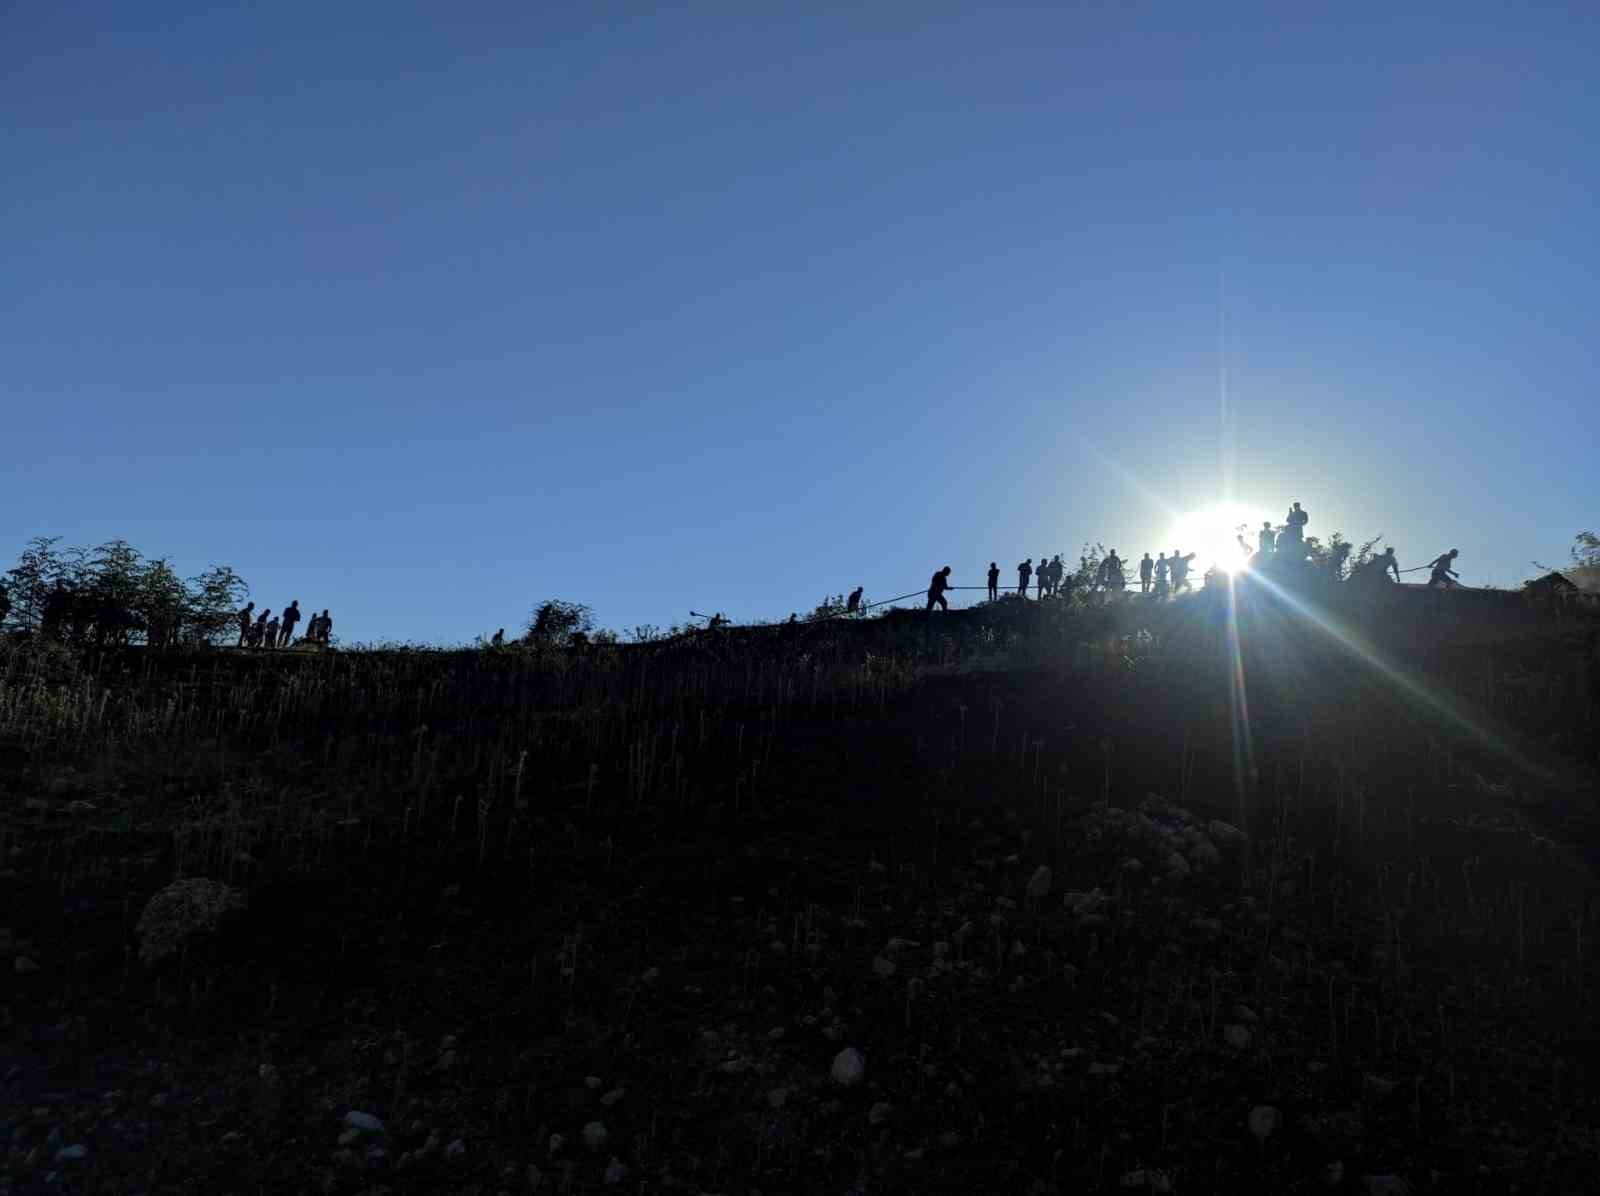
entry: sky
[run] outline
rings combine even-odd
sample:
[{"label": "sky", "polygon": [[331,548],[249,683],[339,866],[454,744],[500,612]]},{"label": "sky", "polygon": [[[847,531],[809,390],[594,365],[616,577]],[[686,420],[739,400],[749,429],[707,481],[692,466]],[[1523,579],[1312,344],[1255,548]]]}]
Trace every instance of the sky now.
[{"label": "sky", "polygon": [[777,620],[862,584],[870,601],[920,589],[946,563],[956,585],[982,585],[984,569],[1100,541],[1127,557],[1161,549],[1184,514],[1227,500],[1278,519],[1295,499],[1311,514],[1307,534],[1386,535],[1407,567],[1456,546],[1465,583],[1515,585],[1594,525],[1599,408],[1600,5],[1209,4],[316,4],[13,4],[0,11],[0,445],[0,559],[42,534],[89,546],[118,536],[190,574],[224,561],[244,575],[259,606],[330,607],[345,640],[455,643],[521,624],[548,597],[588,603],[601,626],[673,625],[695,611]]}]

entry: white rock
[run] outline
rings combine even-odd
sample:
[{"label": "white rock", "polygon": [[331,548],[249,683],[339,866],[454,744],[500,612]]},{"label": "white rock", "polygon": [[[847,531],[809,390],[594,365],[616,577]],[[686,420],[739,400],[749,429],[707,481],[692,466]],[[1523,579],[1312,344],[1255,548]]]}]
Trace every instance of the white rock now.
[{"label": "white rock", "polygon": [[598,1090],[603,1084],[601,1077],[590,1075],[585,1078],[585,1083],[588,1088],[592,1090]]},{"label": "white rock", "polygon": [[377,1117],[369,1113],[352,1110],[345,1115],[343,1123],[346,1127],[364,1132],[377,1133],[384,1133],[384,1123]]},{"label": "white rock", "polygon": [[80,1161],[88,1157],[88,1148],[81,1144],[75,1144],[59,1150],[54,1158],[57,1163]]},{"label": "white rock", "polygon": [[867,1116],[870,1125],[879,1125],[888,1119],[892,1111],[891,1105],[887,1102],[880,1101],[875,1103],[870,1109]]},{"label": "white rock", "polygon": [[839,1051],[831,1064],[831,1076],[834,1082],[842,1086],[849,1087],[859,1085],[864,1077],[865,1061],[861,1053],[851,1046]]},{"label": "white rock", "polygon": [[1362,1175],[1362,1182],[1365,1193],[1369,1196],[1407,1196],[1412,1190],[1411,1185],[1401,1177],[1390,1173]]},{"label": "white rock", "polygon": [[1247,838],[1246,834],[1237,827],[1227,822],[1219,820],[1213,820],[1208,827],[1210,837],[1214,843],[1229,846],[1235,846],[1243,844]]},{"label": "white rock", "polygon": [[609,1140],[609,1132],[604,1124],[598,1121],[591,1121],[584,1126],[581,1134],[584,1145],[590,1152],[598,1152],[604,1148]]},{"label": "white rock", "polygon": [[1026,894],[1031,899],[1038,900],[1048,895],[1051,890],[1053,879],[1052,870],[1047,866],[1041,865],[1035,871],[1026,886]]},{"label": "white rock", "polygon": [[1264,1141],[1278,1129],[1282,1120],[1280,1113],[1275,1107],[1261,1105],[1252,1108],[1248,1116],[1247,1123],[1251,1133],[1260,1141]]},{"label": "white rock", "polygon": [[360,1137],[362,1131],[354,1128],[347,1128],[341,1132],[338,1138],[338,1145],[343,1148],[352,1146]]},{"label": "white rock", "polygon": [[617,1088],[609,1091],[600,1098],[600,1102],[602,1106],[608,1109],[612,1107],[624,1098],[626,1094],[626,1089],[622,1088]]},{"label": "white rock", "polygon": [[467,1147],[464,1140],[458,1138],[450,1142],[446,1150],[446,1155],[454,1157],[464,1155],[467,1151]]}]

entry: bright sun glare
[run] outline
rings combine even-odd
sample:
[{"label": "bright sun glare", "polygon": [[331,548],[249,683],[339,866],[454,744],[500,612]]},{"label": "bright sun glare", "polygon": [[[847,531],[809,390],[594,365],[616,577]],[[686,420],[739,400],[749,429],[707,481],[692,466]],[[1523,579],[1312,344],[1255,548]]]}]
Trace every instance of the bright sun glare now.
[{"label": "bright sun glare", "polygon": [[[1183,515],[1168,529],[1159,550],[1171,554],[1175,549],[1186,555],[1192,552],[1196,554],[1191,566],[1191,574],[1201,575],[1214,566],[1230,574],[1243,570],[1256,545],[1257,533],[1268,516],[1258,509],[1237,503],[1220,503]],[[1242,548],[1236,537],[1242,535],[1248,548]]]}]

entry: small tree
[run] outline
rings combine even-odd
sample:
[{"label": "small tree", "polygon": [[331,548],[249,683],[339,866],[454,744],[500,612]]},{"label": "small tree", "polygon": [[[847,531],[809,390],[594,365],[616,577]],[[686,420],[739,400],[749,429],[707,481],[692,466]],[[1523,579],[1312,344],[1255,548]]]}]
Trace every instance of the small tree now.
[{"label": "small tree", "polygon": [[215,645],[232,633],[236,626],[238,608],[249,595],[249,587],[230,566],[220,565],[189,579],[187,583],[185,626],[186,639],[196,644]]},{"label": "small tree", "polygon": [[823,599],[814,609],[808,619],[821,620],[845,614],[847,607],[847,600],[844,594],[838,595],[825,595]]},{"label": "small tree", "polygon": [[531,645],[555,647],[566,647],[579,637],[586,640],[593,629],[592,609],[583,604],[550,598],[535,607],[527,625],[524,640]]},{"label": "small tree", "polygon": [[1581,589],[1588,591],[1600,591],[1600,538],[1594,531],[1584,531],[1577,534],[1570,553],[1572,564],[1565,574]]},{"label": "small tree", "polygon": [[39,536],[29,540],[15,565],[4,576],[11,595],[11,609],[18,627],[29,630],[39,628],[52,592],[58,583],[65,583],[69,575],[69,563],[56,546],[60,538]]}]

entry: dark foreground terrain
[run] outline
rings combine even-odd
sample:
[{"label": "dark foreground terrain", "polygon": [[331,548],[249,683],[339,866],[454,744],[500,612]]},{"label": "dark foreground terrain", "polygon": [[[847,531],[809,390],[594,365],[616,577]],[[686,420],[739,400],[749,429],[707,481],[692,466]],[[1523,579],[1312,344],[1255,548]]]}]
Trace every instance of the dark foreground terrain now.
[{"label": "dark foreground terrain", "polygon": [[[1244,593],[1233,638],[1223,595],[1109,611],[1006,602],[980,611],[742,632],[585,653],[84,654],[11,644],[0,674],[0,1193],[512,1192],[1582,1192],[1600,1183],[1596,1015],[1596,664],[1594,622],[1548,618],[1507,600],[1396,592],[1382,601]],[[207,932],[167,926],[175,951],[158,958],[147,902],[183,878],[225,884],[243,902]]]}]

